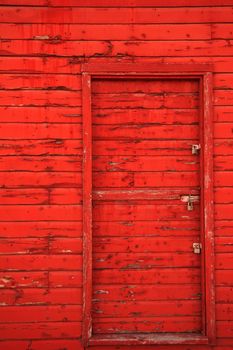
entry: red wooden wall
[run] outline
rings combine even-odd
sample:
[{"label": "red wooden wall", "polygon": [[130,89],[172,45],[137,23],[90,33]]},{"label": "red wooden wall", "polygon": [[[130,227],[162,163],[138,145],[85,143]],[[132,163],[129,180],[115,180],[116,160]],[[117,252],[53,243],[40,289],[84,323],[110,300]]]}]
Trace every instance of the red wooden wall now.
[{"label": "red wooden wall", "polygon": [[[215,228],[216,262],[216,280],[217,350],[228,350],[233,348],[233,216],[233,45],[233,0],[227,0],[83,0],[0,0],[0,74],[0,133],[0,169],[1,185],[0,194],[1,246],[0,267],[0,302],[1,306],[0,321],[1,350],[81,350],[82,286],[82,223],[81,188],[82,184],[81,83],[80,67],[82,62],[154,62],[177,63],[214,63],[214,174],[216,217]],[[142,350],[150,349],[205,350],[206,346],[177,346],[137,347]],[[106,350],[116,350],[120,347],[105,347]],[[132,347],[123,347],[128,350]]]}]

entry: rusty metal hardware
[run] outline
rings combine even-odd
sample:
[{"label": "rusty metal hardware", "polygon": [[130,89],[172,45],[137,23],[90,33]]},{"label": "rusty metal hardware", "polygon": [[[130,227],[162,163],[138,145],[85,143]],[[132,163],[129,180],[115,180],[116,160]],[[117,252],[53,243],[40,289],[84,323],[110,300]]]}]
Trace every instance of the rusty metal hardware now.
[{"label": "rusty metal hardware", "polygon": [[186,202],[187,204],[187,209],[188,211],[192,211],[194,208],[194,202],[198,202],[199,200],[199,196],[197,195],[182,195],[181,197],[181,201]]},{"label": "rusty metal hardware", "polygon": [[194,208],[193,201],[190,195],[187,203],[187,207],[188,211],[192,211]]},{"label": "rusty metal hardware", "polygon": [[193,144],[192,147],[192,154],[195,155],[199,154],[200,148],[201,150],[201,145],[199,144]]},{"label": "rusty metal hardware", "polygon": [[193,252],[196,254],[200,254],[201,253],[202,245],[201,243],[193,243]]}]

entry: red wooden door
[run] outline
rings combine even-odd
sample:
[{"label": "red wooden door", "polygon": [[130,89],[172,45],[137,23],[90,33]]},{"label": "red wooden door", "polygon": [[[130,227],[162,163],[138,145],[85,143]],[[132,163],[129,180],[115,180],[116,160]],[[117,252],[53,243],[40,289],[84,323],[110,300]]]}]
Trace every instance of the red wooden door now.
[{"label": "red wooden door", "polygon": [[94,79],[92,86],[93,144],[93,297],[92,303],[93,334],[104,334],[179,333],[202,333],[201,274],[201,254],[194,254],[193,243],[200,243],[200,213],[198,197],[200,193],[200,177],[199,154],[192,154],[192,145],[199,145],[199,120],[200,112],[199,103],[198,82],[194,79],[118,79]]}]

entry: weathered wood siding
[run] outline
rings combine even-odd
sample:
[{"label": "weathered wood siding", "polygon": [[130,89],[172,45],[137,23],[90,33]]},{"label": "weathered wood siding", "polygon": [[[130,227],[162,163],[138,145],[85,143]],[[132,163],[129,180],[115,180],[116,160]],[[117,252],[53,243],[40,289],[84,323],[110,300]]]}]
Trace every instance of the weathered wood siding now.
[{"label": "weathered wood siding", "polygon": [[[111,0],[0,0],[0,70],[1,76],[0,89],[0,175],[1,179],[0,202],[1,237],[0,242],[1,294],[0,333],[2,350],[81,350],[82,286],[82,131],[80,64],[84,62],[154,62],[177,63],[214,63],[214,157],[216,280],[217,350],[229,350],[233,348],[233,237],[233,57],[233,0]],[[159,350],[205,350],[207,346],[159,346]],[[108,346],[105,350],[116,350],[120,347]],[[145,350],[152,347],[141,346],[137,349]],[[101,345],[95,350],[103,350]],[[123,347],[128,350],[132,347]]]}]

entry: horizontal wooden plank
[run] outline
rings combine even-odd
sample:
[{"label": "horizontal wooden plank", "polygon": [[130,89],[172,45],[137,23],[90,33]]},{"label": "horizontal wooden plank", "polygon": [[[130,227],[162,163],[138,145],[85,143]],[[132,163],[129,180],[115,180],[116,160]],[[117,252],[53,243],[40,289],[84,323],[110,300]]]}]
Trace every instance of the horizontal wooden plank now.
[{"label": "horizontal wooden plank", "polygon": [[1,222],[1,230],[2,232],[1,237],[9,238],[20,238],[24,237],[25,238],[34,237],[38,238],[39,237],[51,237],[51,239],[58,237],[64,237],[68,238],[69,237],[74,238],[81,237],[82,233],[82,221],[49,221],[45,220],[40,222],[32,222],[28,221],[20,222],[12,222],[12,220],[8,222]]},{"label": "horizontal wooden plank", "polygon": [[51,236],[50,240],[49,249],[51,253],[60,254],[82,254],[83,247],[82,244],[82,238],[77,238],[78,235],[77,234],[75,238],[66,238],[68,237],[58,238],[59,237],[53,238]]},{"label": "horizontal wooden plank", "polygon": [[[233,74],[214,74],[213,81],[215,90],[216,89],[231,89],[233,88],[232,75]],[[225,28],[225,25],[224,26]]]},{"label": "horizontal wooden plank", "polygon": [[[0,58],[0,73],[19,74],[44,74],[57,72],[56,74],[62,73],[71,74],[76,74],[80,73],[81,63],[85,60],[80,57],[46,57],[46,61],[41,57],[24,57],[20,60],[16,57],[5,56],[4,58]],[[208,57],[207,56],[193,57],[185,56],[187,57],[143,57],[139,56],[134,58],[134,61],[140,63],[169,63],[174,64],[179,63],[187,63],[191,64],[195,63],[200,64],[207,64],[212,63],[214,68],[215,73],[232,73],[233,71],[232,61],[231,57],[218,56]],[[132,59],[127,56],[125,57],[100,57],[102,63],[132,63]],[[90,58],[90,62],[95,62],[97,58]]]},{"label": "horizontal wooden plank", "polygon": [[47,139],[19,140],[14,138],[14,140],[0,140],[0,154],[3,155],[14,155],[12,156],[19,155],[82,155],[82,141],[75,139],[63,139],[59,138],[59,134],[57,138]]},{"label": "horizontal wooden plank", "polygon": [[[178,57],[163,57],[162,62],[175,64],[176,63],[205,63],[203,62],[209,63],[213,63],[214,67],[214,70],[217,74],[217,72],[224,73],[228,73],[233,71],[233,68],[230,67],[230,59],[221,55],[220,57],[220,51],[219,54],[214,57],[207,57],[203,57],[203,54],[202,57],[189,57],[188,55],[185,57],[180,58]],[[154,60],[154,58],[147,58],[145,61],[150,62]],[[138,58],[139,62],[143,58]],[[135,61],[137,62],[137,58]]]},{"label": "horizontal wooden plank", "polygon": [[200,298],[200,285],[183,285],[182,288],[179,288],[175,285],[156,285],[156,289],[154,285],[109,285],[95,284],[93,287],[93,300],[112,301],[122,301],[155,300],[183,300],[188,299],[188,300]]},{"label": "horizontal wooden plank", "polygon": [[[218,253],[221,252],[221,253],[225,252],[226,253],[230,253],[232,252],[233,242],[233,238],[231,237],[216,237],[215,240],[215,248]],[[220,257],[219,255],[219,260],[221,260],[221,259],[222,254]]]},{"label": "horizontal wooden plank", "polygon": [[[16,238],[0,238],[0,255],[8,255],[12,254],[23,255],[27,254],[34,258],[44,259],[44,256],[37,256],[37,254],[82,254],[82,239],[80,238],[55,237],[51,235],[44,237],[26,238],[22,235],[24,237]],[[53,256],[49,256],[48,259],[50,258],[53,259]],[[33,255],[36,254],[36,256]]]},{"label": "horizontal wooden plank", "polygon": [[[132,204],[140,204],[139,200],[142,201],[141,204],[149,204],[147,200],[155,201],[154,204],[164,204],[164,200],[172,201],[173,204],[187,203],[190,194],[193,203],[198,203],[200,200],[200,191],[196,189],[190,189],[184,195],[184,188],[182,187],[180,188],[164,188],[164,190],[157,189],[143,190],[131,189],[133,190],[113,190],[93,191],[93,199],[100,201],[121,201],[125,202],[130,200]],[[232,203],[233,199],[232,194],[232,188],[226,187],[217,187],[214,189],[215,197],[215,203]],[[61,195],[64,191],[64,196],[67,190],[68,194],[70,189],[61,189]],[[71,195],[76,189],[71,189]],[[79,199],[78,194],[76,197],[77,201]]]},{"label": "horizontal wooden plank", "polygon": [[[180,173],[165,172],[161,173],[157,172],[141,172],[140,174],[131,172],[123,172],[103,173],[102,171],[101,176],[94,172],[94,185],[96,188],[115,187],[130,188],[153,187],[157,187],[162,185],[165,187],[198,186],[199,183],[198,174],[194,172],[186,172]],[[215,171],[215,186],[231,186],[233,182],[232,177],[232,171]],[[76,184],[71,187],[77,187],[77,182]]]},{"label": "horizontal wooden plank", "polygon": [[[67,305],[77,304],[81,305],[82,299],[82,288],[49,288],[49,290],[45,288],[22,288],[20,293],[18,289],[10,288],[12,289],[5,289],[1,291],[0,299],[0,303],[3,307],[3,305],[50,305],[58,304]],[[66,296],[69,295],[69,298]]]},{"label": "horizontal wooden plank", "polygon": [[[162,187],[160,186],[169,187],[178,187],[182,186],[187,187],[199,186],[199,176],[198,172],[184,172],[180,173],[176,172],[143,172],[139,173],[127,172],[104,172],[100,173],[93,173],[93,183],[95,189],[102,188],[112,188],[116,187],[127,188],[137,188]],[[219,176],[218,185],[220,182],[222,177]],[[229,182],[230,180],[230,176],[229,174]]]},{"label": "horizontal wooden plank", "polygon": [[168,124],[197,124],[199,120],[199,113],[198,109],[193,109],[189,108],[185,109],[179,108],[178,102],[173,109],[164,108],[160,109],[153,108],[156,106],[151,106],[151,108],[135,108],[127,109],[127,111],[122,108],[121,110],[121,105],[119,104],[118,108],[106,109],[102,110],[101,108],[93,113],[93,124],[122,124],[143,124],[148,123],[161,124],[159,123]]},{"label": "horizontal wooden plank", "polygon": [[219,139],[224,138],[224,139],[231,138],[233,133],[232,129],[233,125],[232,123],[215,123],[214,126],[214,131],[215,137]]},{"label": "horizontal wooden plank", "polygon": [[214,95],[214,104],[218,106],[225,105],[232,105],[233,103],[233,90],[215,90]]},{"label": "horizontal wooden plank", "polygon": [[22,272],[8,271],[6,272],[0,272],[0,287],[3,288],[47,288],[67,288],[71,287],[82,288],[82,271],[52,271],[48,272],[44,271],[26,271]]},{"label": "horizontal wooden plank", "polygon": [[[193,252],[192,244],[196,239],[198,242],[198,236],[180,237],[176,239],[168,237],[165,238],[161,237],[124,237],[120,238],[114,237],[108,238],[96,237],[94,232],[93,249],[94,253],[99,253],[95,257],[98,262],[98,257],[101,253],[105,261],[112,258],[117,258],[116,253],[122,253],[129,254],[129,259],[132,254],[132,259],[134,259],[134,253],[141,253],[148,254],[148,258],[156,258],[158,254],[165,252],[173,252],[175,256],[174,258],[180,253],[187,252]],[[127,257],[125,254],[125,262],[123,258],[122,262],[125,263],[127,262]],[[119,258],[119,264],[122,259]],[[107,253],[113,253],[108,255]]]},{"label": "horizontal wooden plank", "polygon": [[[133,139],[126,139],[122,140],[99,140],[93,141],[93,155],[115,155],[117,148],[119,155],[190,155],[192,144],[198,143],[198,139],[188,140],[156,140],[152,139],[148,140],[138,140],[135,143]],[[82,154],[82,141],[77,139],[63,139],[59,138],[44,139],[22,140],[15,139],[13,140],[0,140],[0,155],[14,156],[16,155],[20,156],[39,155],[43,156],[48,155],[52,156],[61,155],[59,156],[66,155],[76,156]],[[233,155],[233,141],[228,139],[215,139],[215,155]]]},{"label": "horizontal wooden plank", "polygon": [[233,107],[231,106],[215,106],[214,111],[215,109],[214,117],[214,121],[217,122],[231,122],[233,121],[232,114]]},{"label": "horizontal wooden plank", "polygon": [[[132,40],[130,39],[139,40],[171,40],[171,32],[173,40],[188,40],[211,39],[211,34],[210,25],[206,24],[182,24],[178,25],[174,24],[170,25],[154,25],[141,25],[135,24],[131,26],[119,24],[101,24],[96,25],[80,24],[43,24],[10,24],[2,23],[0,30],[0,35],[2,39],[29,39],[48,40],[57,37],[57,40]],[[219,30],[215,27],[215,39],[226,39],[229,37],[220,34]],[[59,37],[57,33],[63,33]],[[109,2],[108,7],[112,6]]]},{"label": "horizontal wooden plank", "polygon": [[95,111],[93,118],[93,123],[97,130],[97,125],[114,125],[112,126],[120,125],[124,128],[124,125],[138,125],[138,129],[145,124],[153,124],[158,126],[162,124],[169,125],[197,125],[199,121],[199,114],[198,110],[194,109],[149,109],[139,108],[137,109],[127,109],[127,113],[125,109],[105,109],[102,111]]},{"label": "horizontal wooden plank", "polygon": [[71,254],[73,255],[64,254],[56,255],[24,255],[23,257],[20,255],[4,255],[0,256],[1,270],[8,271],[23,271],[27,270],[30,265],[30,271],[50,270],[50,271],[54,270],[58,270],[60,271],[64,270],[68,271],[77,270],[75,271],[82,269],[82,255],[77,255]]},{"label": "horizontal wooden plank", "polygon": [[29,287],[34,288],[39,287],[48,287],[48,272],[42,271],[36,272],[30,273],[32,272],[28,272],[24,271],[26,272],[1,272],[0,275],[0,287],[3,288],[8,288]]},{"label": "horizontal wooden plank", "polygon": [[[230,320],[226,321],[220,321],[218,322],[217,333],[217,337],[222,338],[230,338],[228,339],[227,339],[229,344],[233,343],[232,342],[233,331],[232,324],[233,322]],[[227,344],[227,342],[225,342],[223,343]]]},{"label": "horizontal wooden plank", "polygon": [[2,221],[23,221],[28,218],[30,221],[57,220],[65,221],[70,220],[80,220],[82,217],[82,207],[79,205],[68,206],[64,205],[50,205],[52,206],[44,205],[36,205],[32,206],[28,205],[23,205],[19,206],[15,205],[7,206],[0,206],[0,216]]},{"label": "horizontal wooden plank", "polygon": [[[114,221],[137,220],[159,220],[161,217],[165,220],[191,220],[198,219],[200,214],[199,211],[199,205],[196,204],[193,211],[187,211],[187,205],[168,205],[164,204],[154,205],[156,204],[139,205],[121,204],[109,205],[109,203],[105,204],[99,204],[95,203],[93,210],[93,221],[106,221],[110,220]],[[220,216],[224,215],[222,210],[220,215],[218,212],[218,218],[226,218]],[[5,216],[2,216],[2,220],[7,219],[6,213],[2,214]],[[1,215],[1,206],[0,208],[0,213]],[[228,216],[232,216],[229,213]],[[65,219],[65,213],[64,216]],[[33,221],[33,215],[32,218]]]},{"label": "horizontal wooden plank", "polygon": [[229,219],[229,221],[232,217],[232,211],[231,211],[233,204],[216,204],[215,207],[215,214],[216,220],[225,220]]},{"label": "horizontal wooden plank", "polygon": [[[200,224],[197,220],[193,221],[177,221],[173,220],[165,221],[130,221],[124,220],[126,221],[113,222],[115,221],[99,222],[93,222],[93,230],[96,236],[101,237],[124,237],[129,235],[141,237],[149,237],[158,236],[164,237],[171,236],[175,237],[184,236],[194,236],[199,234]],[[226,228],[221,224],[220,234],[222,234],[222,230],[226,232]],[[228,231],[232,231],[232,226],[228,223],[229,226]]]},{"label": "horizontal wooden plank", "polygon": [[233,202],[232,197],[233,192],[233,188],[229,187],[216,187],[214,193],[214,201],[217,203],[231,203]]},{"label": "horizontal wooden plank", "polygon": [[232,163],[233,161],[233,156],[229,155],[226,155],[225,157],[221,155],[222,156],[216,156],[214,160],[214,166],[215,170],[222,171],[232,171],[233,169]]},{"label": "horizontal wooden plank", "polygon": [[216,270],[216,285],[218,286],[222,286],[226,287],[228,286],[232,286],[232,282],[231,278],[232,274],[232,270],[218,270],[220,269]]},{"label": "horizontal wooden plank", "polygon": [[[40,340],[32,339],[31,343],[35,350],[41,350],[42,347],[45,350],[55,350],[61,346],[66,347],[70,350],[83,350],[80,339],[50,339]],[[8,348],[12,350],[24,350],[28,344],[28,340],[5,340],[0,342],[6,349]],[[219,339],[218,342],[220,345],[213,347],[214,350],[231,350],[231,345],[229,345],[231,340],[230,338],[226,339]],[[137,346],[135,344],[134,349],[137,350],[147,350],[148,346],[141,346],[143,345]],[[176,346],[176,350],[189,350],[188,346],[182,345],[180,346]],[[222,322],[224,327],[229,326],[230,322],[219,321],[219,323]],[[205,350],[206,346],[199,345],[197,350]],[[102,350],[103,346],[95,346],[95,350]],[[160,346],[160,350],[167,350],[167,345],[163,346]],[[112,346],[105,346],[105,350],[112,350]],[[124,346],[125,350],[131,350],[129,346]],[[227,341],[230,342],[227,347]]]},{"label": "horizontal wooden plank", "polygon": [[228,25],[227,23],[223,24],[219,23],[216,23],[212,25],[212,37],[215,39],[232,39],[233,37],[232,28],[230,22]]},{"label": "horizontal wooden plank", "polygon": [[71,188],[67,189],[59,188],[53,188],[55,189],[51,189],[50,196],[50,204],[81,204],[82,202],[82,189],[76,188],[77,189]]},{"label": "horizontal wooden plank", "polygon": [[[185,199],[183,187],[175,189],[173,188],[158,189],[156,190],[135,190],[137,189],[131,190],[113,190],[97,191],[93,191],[93,200],[115,201],[122,200],[165,200],[176,200],[175,203],[186,202],[186,197]],[[192,199],[195,203],[199,201],[199,191],[194,189],[193,189],[188,193],[193,196]]]},{"label": "horizontal wooden plank", "polygon": [[76,321],[81,321],[82,313],[81,305],[66,305],[58,306],[60,305],[52,306],[42,306],[39,305],[35,306],[24,306],[22,313],[18,312],[20,307],[16,306],[5,306],[1,308],[0,323],[7,323],[5,324],[14,323],[37,322],[62,322],[65,318],[67,322],[73,321],[78,322]]},{"label": "horizontal wooden plank", "polygon": [[0,138],[3,139],[57,139],[61,139],[72,138],[81,139],[81,124],[63,124],[62,127],[58,124],[36,123],[21,123],[19,128],[19,123],[4,123],[6,124],[1,124],[0,129]]},{"label": "horizontal wooden plank", "polygon": [[[13,0],[13,2],[10,0],[2,0],[2,4],[5,5],[16,5],[20,6],[25,5],[32,5],[32,4],[31,0],[18,0],[14,2]],[[38,0],[37,2],[37,6],[41,6],[46,5],[46,4],[45,0]]]},{"label": "horizontal wooden plank", "polygon": [[164,139],[174,140],[175,139],[182,140],[197,139],[199,135],[199,131],[198,126],[194,125],[170,125],[142,124],[138,126],[137,124],[133,125],[129,124],[124,124],[120,125],[109,125],[93,126],[93,137],[95,140],[100,139],[108,140],[109,139],[144,139],[155,139],[159,140]]},{"label": "horizontal wooden plank", "polygon": [[[103,237],[107,238],[112,237],[145,237],[146,240],[150,237],[178,237],[197,236],[199,231],[198,222],[194,221],[190,221],[189,223],[181,221],[161,221],[160,223],[156,223],[148,221],[121,221],[119,222],[101,222],[93,224],[95,235],[98,237]],[[216,250],[228,252],[231,248],[232,242],[231,243],[230,233],[232,230],[232,221],[222,221],[218,220],[215,224],[216,228],[216,237]]]},{"label": "horizontal wooden plank", "polygon": [[[105,7],[109,5],[109,7],[155,7],[153,6],[160,7],[180,7],[187,6],[191,7],[202,6],[220,6],[218,5],[227,6],[232,5],[232,0],[225,0],[223,5],[221,0],[178,0],[180,1],[174,0],[167,0],[165,5],[163,1],[159,0],[114,0],[110,4],[108,0],[102,0],[101,3],[97,0],[80,0],[77,4],[77,0],[66,0],[65,6],[80,7]],[[20,6],[25,5],[34,5],[33,0],[2,0],[2,4],[7,5],[16,5]],[[50,0],[50,6],[60,7],[64,7],[64,1],[62,0]],[[37,0],[37,6],[47,6],[47,0]]]},{"label": "horizontal wooden plank", "polygon": [[[105,40],[99,41],[67,41],[59,40],[55,37],[54,39],[46,40],[11,40],[2,41],[0,44],[0,52],[2,56],[13,56],[17,55],[28,56],[40,56],[42,52],[49,56],[73,57],[73,52],[79,52],[79,56],[85,56],[89,57],[98,56],[124,56],[159,57],[164,56],[168,57],[205,56],[218,56],[221,51],[221,56],[231,56],[233,51],[232,46],[228,44],[228,40],[211,40],[205,41],[195,40],[187,42],[188,41],[176,41],[176,45],[173,45],[175,41],[145,41],[141,40],[121,41],[112,40],[114,41]],[[104,11],[105,18],[107,18],[106,11]],[[182,17],[187,19],[187,16]]]},{"label": "horizontal wooden plank", "polygon": [[[183,251],[186,251],[186,247],[183,248],[182,253],[180,251],[176,252],[175,248],[171,257],[171,253],[165,253],[162,251],[170,251],[170,249],[165,249],[160,251],[159,247],[158,247],[155,255],[150,252],[155,248],[148,249],[148,253],[124,253],[112,252],[111,254],[101,253],[95,253],[93,257],[93,266],[97,269],[123,269],[127,270],[136,269],[149,269],[155,267],[196,267],[200,267],[200,257],[193,253],[191,246],[194,240],[194,238],[190,246],[189,253],[183,253]],[[223,263],[219,263],[217,266],[226,267],[226,258]],[[180,244],[178,239],[178,244]],[[116,247],[116,251],[118,250]]]},{"label": "horizontal wooden plank", "polygon": [[158,316],[158,317],[194,315],[200,315],[201,311],[200,305],[200,301],[196,300],[168,301],[139,301],[135,302],[127,301],[123,303],[117,302],[103,302],[99,301],[97,302],[93,302],[93,307],[92,311],[95,319],[124,317],[132,318],[137,315],[137,317],[154,317]]},{"label": "horizontal wooden plank", "polygon": [[0,97],[0,106],[10,106],[14,107],[19,106],[50,106],[48,105],[55,106],[77,106],[77,107],[81,105],[80,96],[80,92],[76,91],[56,90],[12,90],[1,90]]},{"label": "horizontal wooden plank", "polygon": [[0,255],[11,254],[42,254],[46,252],[48,252],[48,248],[49,244],[48,238],[24,238],[14,239],[6,238],[8,239],[1,238],[0,241]]},{"label": "horizontal wooden plank", "polygon": [[[48,90],[73,90],[77,91],[81,89],[81,76],[77,74],[78,75],[52,74],[32,74],[28,75],[16,74],[1,74],[0,89],[15,90],[21,89],[24,90],[45,89]],[[15,24],[11,28],[15,28],[18,33],[20,29]],[[1,38],[4,36],[0,28],[0,34]]]},{"label": "horizontal wooden plank", "polygon": [[218,171],[214,172],[214,177],[215,185],[218,186],[224,187],[227,186],[232,186],[233,182],[232,176],[232,172],[231,171],[219,172],[221,171]]},{"label": "horizontal wooden plank", "polygon": [[219,220],[215,221],[215,235],[218,237],[231,237],[232,235],[232,233],[233,221],[228,219],[229,220]]},{"label": "horizontal wooden plank", "polygon": [[189,316],[175,316],[169,317],[164,317],[146,318],[142,319],[136,317],[128,318],[111,318],[111,324],[109,323],[108,318],[95,319],[93,322],[93,332],[100,334],[105,334],[129,332],[135,333],[146,332],[164,333],[165,332],[196,332],[200,331],[201,327],[201,318],[197,316],[187,317]]},{"label": "horizontal wooden plank", "polygon": [[[75,7],[71,9],[67,7],[61,8],[49,8],[33,7],[33,9],[25,7],[6,7],[2,7],[1,21],[4,23],[14,22],[13,23],[92,23],[132,23],[131,10],[126,8],[83,8],[77,9]],[[175,8],[175,23],[220,22],[230,22],[232,19],[232,7],[197,7],[193,8]],[[174,23],[174,8],[153,8],[135,8],[133,18],[135,23]]]},{"label": "horizontal wooden plank", "polygon": [[63,338],[78,338],[81,334],[81,322],[66,322],[62,322],[32,323],[19,323],[8,325],[10,324],[0,324],[0,330],[2,339],[28,339],[28,332],[30,332],[30,339],[42,339],[46,338],[50,339],[54,338],[56,339]]},{"label": "horizontal wooden plank", "polygon": [[6,172],[0,172],[0,181],[4,184],[5,188],[40,188],[45,186],[54,187],[58,186],[67,187],[81,187],[82,180],[81,177],[81,173],[61,172],[35,172],[37,173],[29,172],[11,172],[11,176]]},{"label": "horizontal wooden plank", "polygon": [[26,346],[27,348],[28,342],[27,340],[11,340],[1,339],[1,346],[14,350],[25,350]]},{"label": "horizontal wooden plank", "polygon": [[152,139],[148,140],[142,140],[138,139],[136,143],[134,139],[127,139],[123,140],[97,140],[93,142],[93,155],[115,155],[117,150],[117,154],[122,156],[133,155],[178,155],[191,155],[191,150],[192,144],[198,144],[198,139],[188,140],[169,140],[171,139],[163,140],[156,140]]},{"label": "horizontal wooden plank", "polygon": [[163,268],[155,268],[153,269],[122,271],[117,270],[119,269],[99,270],[95,270],[93,273],[93,283],[96,284],[134,284],[168,284],[175,284],[179,283],[180,285],[185,284],[196,284],[200,283],[200,273],[199,268],[173,268],[169,269]]},{"label": "horizontal wooden plank", "polygon": [[199,90],[198,80],[193,79],[183,78],[176,79],[169,77],[166,79],[145,79],[137,78],[124,80],[124,84],[122,84],[122,79],[115,79],[105,80],[100,78],[92,81],[92,85],[93,99],[100,99],[105,101],[110,98],[111,94],[117,95],[121,94],[122,97],[126,96],[129,94],[144,94],[148,95],[155,94],[155,96],[158,94],[162,94],[166,93],[168,96],[172,93],[176,93],[181,95],[182,97],[184,93],[191,93],[194,97]]},{"label": "horizontal wooden plank", "polygon": [[[79,52],[80,56],[86,55],[87,56],[100,55],[104,55],[104,53],[110,53],[111,44],[107,41],[65,41],[55,38],[50,39],[52,40],[13,40],[1,41],[0,46],[0,52],[2,56],[12,56],[16,55],[29,56],[40,56],[42,51],[43,53],[49,56],[63,56],[69,57],[73,56],[73,52]],[[77,61],[72,59],[71,62],[77,63]],[[65,95],[63,90],[63,96],[68,94],[67,90]],[[77,101],[73,100],[73,102],[77,105]],[[63,99],[63,103],[65,104],[65,99]],[[80,58],[78,62],[80,63]]]},{"label": "horizontal wooden plank", "polygon": [[0,204],[5,204],[3,205],[12,204],[48,204],[48,191],[45,189],[26,189],[28,190],[20,189],[7,189],[1,188],[0,191]]},{"label": "horizontal wooden plank", "polygon": [[217,302],[228,303],[233,303],[233,287],[217,287],[216,290],[216,298]]},{"label": "horizontal wooden plank", "polygon": [[[93,159],[93,171],[107,171],[111,172],[116,171],[120,172],[123,171],[131,171],[135,172],[148,171],[199,171],[199,159],[194,155],[180,157],[178,156],[127,156],[129,157],[121,156],[95,156]],[[77,164],[77,157],[75,162],[72,170],[76,167],[79,171],[80,170]],[[65,165],[61,163],[66,170],[66,162]],[[1,157],[0,159],[0,170],[1,168]]]},{"label": "horizontal wooden plank", "polygon": [[216,256],[216,268],[221,269],[232,269],[233,258],[231,254],[227,253],[217,253]]},{"label": "horizontal wooden plank", "polygon": [[[26,157],[28,156],[20,157],[9,156],[7,157],[0,157],[0,172],[5,171],[24,171],[41,172],[45,171],[53,172],[60,171],[64,172],[66,171],[73,172],[78,171],[79,173],[82,169],[82,160],[81,156],[72,156],[66,157],[61,156],[57,157],[40,156],[32,157],[34,156]],[[189,169],[192,169],[191,164]]]},{"label": "horizontal wooden plank", "polygon": [[14,123],[18,122],[23,123],[63,123],[61,124],[74,123],[81,124],[81,107],[74,107],[70,106],[65,106],[53,107],[45,106],[47,107],[39,106],[32,106],[34,107],[26,106],[18,106],[16,107],[12,106],[0,107],[0,111],[2,118],[2,122],[9,123]]},{"label": "horizontal wooden plank", "polygon": [[219,155],[223,155],[225,156],[226,154],[231,155],[233,155],[233,141],[228,139],[220,140],[222,139],[218,139],[215,141],[214,148],[214,153]]},{"label": "horizontal wooden plank", "polygon": [[11,74],[15,73],[26,74],[45,74],[50,73],[54,74],[54,71],[62,73],[74,74],[78,74],[80,71],[81,62],[80,58],[65,58],[61,57],[59,58],[55,57],[51,57],[45,61],[43,57],[24,57],[19,60],[18,57],[5,57],[0,59],[0,73],[7,73]]},{"label": "horizontal wooden plank", "polygon": [[[54,350],[60,346],[67,347],[67,349],[72,350],[82,350],[82,346],[80,340],[78,339],[41,339],[35,340],[34,339],[30,341],[32,343],[35,350],[39,350],[42,348],[45,350]],[[18,350],[25,350],[25,349],[28,345],[28,340],[3,340],[2,339],[1,344],[5,349]]]},{"label": "horizontal wooden plank", "polygon": [[50,287],[56,288],[67,287],[76,287],[80,288],[82,287],[82,283],[83,273],[80,271],[52,271],[49,273],[49,277]]},{"label": "horizontal wooden plank", "polygon": [[[120,0],[115,0],[109,4],[108,0],[102,0],[100,5],[99,0],[80,0],[78,3],[74,0],[69,0],[66,2],[66,6],[82,7],[86,7],[86,6],[90,7],[94,6],[95,7],[105,7],[109,5],[109,7],[114,7],[118,6],[123,7],[155,7],[153,6],[160,7],[181,7],[186,6],[190,7],[195,6],[193,7],[200,6],[231,6],[232,4],[231,0],[225,0],[223,5],[221,0],[182,0],[176,1],[178,0],[169,0],[165,3],[160,0]],[[63,0],[51,0],[51,6],[63,6]],[[22,1],[33,1],[31,0],[19,0]],[[44,5],[48,5],[45,2]],[[40,2],[43,0],[39,0]],[[3,0],[8,1],[10,0]]]},{"label": "horizontal wooden plank", "polygon": [[[102,110],[106,109],[113,108],[125,109],[126,114],[129,107],[135,109],[140,108],[144,109],[161,108],[177,108],[178,105],[181,108],[197,108],[199,104],[199,96],[195,93],[164,93],[148,93],[144,92],[124,93],[116,93],[113,89],[114,93],[104,94],[93,94],[92,103],[93,111],[94,109],[97,114],[100,108],[102,112]],[[221,99],[222,103],[224,103]]]},{"label": "horizontal wooden plank", "polygon": [[153,41],[147,42],[144,41],[130,42],[125,43],[120,41],[116,42],[112,41],[112,48],[111,55],[118,55],[147,56],[155,57],[160,56],[166,56],[170,57],[175,56],[212,56],[217,56],[221,50],[221,56],[227,56],[232,55],[232,46],[227,44],[225,40],[213,40],[211,41],[190,41],[187,46],[187,42],[177,41],[175,46],[173,41],[164,41],[162,46],[160,42],[152,42]]}]

